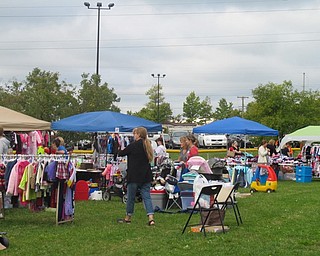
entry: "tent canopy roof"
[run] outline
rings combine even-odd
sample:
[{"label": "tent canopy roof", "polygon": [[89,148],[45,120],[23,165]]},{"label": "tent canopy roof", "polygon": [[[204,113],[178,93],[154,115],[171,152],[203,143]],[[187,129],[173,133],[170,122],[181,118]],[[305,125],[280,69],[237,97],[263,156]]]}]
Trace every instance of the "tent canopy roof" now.
[{"label": "tent canopy roof", "polygon": [[0,106],[0,126],[6,131],[22,131],[43,130],[50,130],[50,122],[48,122],[41,120],[35,118],[21,113],[2,106]]},{"label": "tent canopy roof", "polygon": [[285,135],[282,139],[280,145],[281,149],[287,142],[294,141],[298,141],[313,142],[320,141],[320,126],[309,126],[299,129],[292,133]]},{"label": "tent canopy roof", "polygon": [[249,135],[270,136],[274,136],[278,135],[278,131],[270,128],[257,122],[256,122],[242,118],[236,116],[236,117],[227,118],[222,120],[215,121],[205,125],[199,127],[193,128],[193,133],[200,133],[221,134],[240,134]]},{"label": "tent canopy roof", "polygon": [[132,132],[133,129],[140,126],[144,127],[150,132],[155,132],[162,131],[162,125],[145,119],[134,116],[123,114],[118,112],[106,111],[97,111],[95,112],[88,112],[75,115],[59,120],[61,121],[52,122],[51,128],[54,130],[68,131],[85,132]]}]

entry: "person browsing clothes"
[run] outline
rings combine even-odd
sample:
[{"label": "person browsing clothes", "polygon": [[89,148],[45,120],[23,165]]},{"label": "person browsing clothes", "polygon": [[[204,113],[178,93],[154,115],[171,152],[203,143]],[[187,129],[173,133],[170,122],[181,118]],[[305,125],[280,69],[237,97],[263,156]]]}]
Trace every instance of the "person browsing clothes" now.
[{"label": "person browsing clothes", "polygon": [[164,138],[160,137],[156,139],[157,146],[155,150],[155,164],[160,164],[166,156],[166,149],[164,145],[163,144],[163,139]]},{"label": "person browsing clothes", "polygon": [[64,139],[62,137],[58,137],[54,139],[52,143],[52,151],[56,153],[54,154],[63,154],[67,155],[68,153],[64,145]]},{"label": "person browsing clothes", "polygon": [[152,162],[153,158],[153,151],[150,140],[147,139],[147,130],[143,127],[138,127],[133,130],[134,142],[130,143],[127,147],[117,153],[120,156],[127,156],[127,166],[128,164],[127,173],[127,193],[126,214],[125,218],[116,220],[119,223],[131,223],[131,219],[134,212],[135,199],[137,190],[139,189],[143,200],[145,209],[148,217],[148,226],[155,226],[154,215],[154,211],[151,198],[150,191],[151,184],[152,180],[152,174],[150,162]]},{"label": "person browsing clothes", "polygon": [[266,140],[262,140],[262,142],[259,148],[258,149],[258,164],[266,164],[268,163],[268,159],[269,149],[267,148],[267,144],[268,144]]},{"label": "person browsing clothes", "polygon": [[163,143],[163,139],[164,138],[160,137],[156,139],[157,147],[155,150],[156,155],[159,156],[166,156],[166,149]]},{"label": "person browsing clothes", "polygon": [[3,154],[7,154],[10,147],[10,142],[4,135],[4,131],[2,127],[0,127],[0,155]]}]

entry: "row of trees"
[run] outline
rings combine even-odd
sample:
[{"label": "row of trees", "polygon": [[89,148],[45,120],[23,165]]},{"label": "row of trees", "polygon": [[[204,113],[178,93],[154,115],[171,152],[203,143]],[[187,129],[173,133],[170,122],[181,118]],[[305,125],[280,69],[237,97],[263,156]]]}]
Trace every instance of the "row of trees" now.
[{"label": "row of trees", "polygon": [[[294,89],[291,81],[285,81],[281,84],[269,83],[265,85],[259,85],[252,91],[253,101],[247,105],[247,110],[243,114],[224,98],[220,99],[217,107],[214,111],[208,96],[203,100],[192,91],[183,102],[183,114],[173,117],[170,103],[166,102],[160,85],[159,105],[160,113],[160,122],[175,121],[180,123],[183,119],[188,122],[202,124],[209,120],[226,118],[238,115],[248,119],[256,121],[278,130],[282,135],[308,125],[320,125],[319,111],[320,107],[320,91],[306,91],[300,92]],[[100,75],[82,74],[82,80],[79,88],[71,84],[59,80],[59,73],[44,71],[36,68],[26,76],[25,81],[13,81],[8,83],[0,88],[0,105],[4,106],[49,122],[80,113],[94,111],[108,110],[120,112],[116,104],[120,99],[113,88],[109,88],[108,83],[102,83]],[[146,93],[149,100],[139,112],[128,112],[127,114],[135,115],[153,121],[157,121],[158,86],[154,84]]]}]

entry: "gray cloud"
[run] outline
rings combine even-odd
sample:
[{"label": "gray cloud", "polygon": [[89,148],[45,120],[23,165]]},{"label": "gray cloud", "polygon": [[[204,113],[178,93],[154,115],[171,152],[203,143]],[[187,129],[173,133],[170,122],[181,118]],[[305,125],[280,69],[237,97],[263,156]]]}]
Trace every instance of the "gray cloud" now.
[{"label": "gray cloud", "polygon": [[[108,82],[122,100],[118,105],[124,113],[129,110],[134,111],[141,109],[148,100],[145,92],[157,82],[150,74],[159,73],[168,75],[161,81],[165,98],[170,104],[175,114],[182,113],[182,104],[188,94],[193,91],[202,98],[209,96],[214,108],[220,98],[225,98],[237,107],[242,103],[236,96],[251,96],[251,90],[260,84],[271,82],[280,83],[284,80],[292,80],[296,89],[302,90],[302,73],[306,73],[306,89],[318,89],[320,76],[318,60],[318,51],[320,39],[320,32],[318,28],[320,7],[318,1],[194,1],[166,1],[118,0],[111,11],[101,11],[100,71],[103,81]],[[0,43],[0,82],[4,83],[14,78],[21,80],[35,67],[60,72],[62,80],[79,85],[82,72],[95,73],[96,59],[97,11],[84,8],[83,1],[75,0],[61,1],[29,1],[25,3],[14,3],[8,0],[2,0],[0,6],[0,20],[3,28]],[[92,6],[97,2],[91,2]]]}]

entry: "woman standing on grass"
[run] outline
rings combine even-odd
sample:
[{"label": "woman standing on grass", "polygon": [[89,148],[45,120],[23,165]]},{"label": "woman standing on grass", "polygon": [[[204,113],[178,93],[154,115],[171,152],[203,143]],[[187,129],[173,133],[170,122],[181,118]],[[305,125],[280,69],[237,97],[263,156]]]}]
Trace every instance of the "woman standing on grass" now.
[{"label": "woman standing on grass", "polygon": [[180,142],[181,144],[178,160],[176,161],[181,162],[185,162],[183,163],[187,162],[188,156],[188,149],[187,140],[186,136],[182,136],[181,138],[180,136]]},{"label": "woman standing on grass", "polygon": [[190,134],[186,136],[186,142],[188,146],[188,153],[187,151],[188,155],[187,159],[188,161],[191,157],[195,156],[198,156],[198,147],[196,146],[197,144],[197,140],[194,135]]},{"label": "woman standing on grass", "polygon": [[127,162],[128,166],[127,171],[127,192],[126,215],[124,219],[118,219],[117,222],[120,223],[131,223],[131,218],[134,212],[134,208],[136,193],[139,188],[148,217],[148,226],[155,226],[154,215],[154,211],[151,198],[150,191],[151,184],[152,178],[152,174],[150,162],[152,162],[153,158],[153,150],[150,142],[147,138],[147,130],[143,127],[138,127],[133,130],[134,142],[129,144],[125,149],[118,151],[118,156],[128,156]]},{"label": "woman standing on grass", "polygon": [[269,153],[269,149],[267,148],[267,144],[268,144],[266,140],[262,140],[261,146],[259,147],[258,152],[258,163],[261,164],[266,164],[268,163],[268,159],[267,158]]}]

